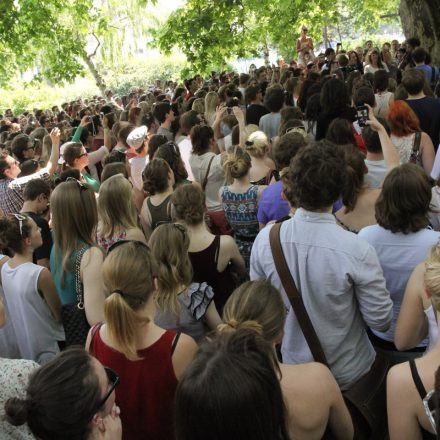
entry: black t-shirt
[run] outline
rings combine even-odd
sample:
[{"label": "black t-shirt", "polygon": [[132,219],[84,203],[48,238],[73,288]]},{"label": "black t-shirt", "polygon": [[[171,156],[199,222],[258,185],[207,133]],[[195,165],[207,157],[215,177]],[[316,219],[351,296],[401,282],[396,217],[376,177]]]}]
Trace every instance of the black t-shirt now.
[{"label": "black t-shirt", "polygon": [[416,114],[419,119],[421,130],[429,135],[433,143],[436,152],[439,144],[440,128],[440,100],[427,96],[419,99],[406,100],[406,102]]},{"label": "black t-shirt", "polygon": [[247,125],[252,124],[259,125],[260,118],[265,115],[271,112],[264,106],[259,104],[252,104],[250,105],[249,105],[246,111],[246,123]]},{"label": "black t-shirt", "polygon": [[50,257],[50,253],[53,245],[53,241],[51,233],[48,222],[43,218],[37,214],[32,212],[26,212],[26,214],[33,219],[39,228],[41,228],[41,234],[43,242],[42,246],[36,249],[33,254],[33,262],[36,264],[38,260],[47,258],[48,260]]}]

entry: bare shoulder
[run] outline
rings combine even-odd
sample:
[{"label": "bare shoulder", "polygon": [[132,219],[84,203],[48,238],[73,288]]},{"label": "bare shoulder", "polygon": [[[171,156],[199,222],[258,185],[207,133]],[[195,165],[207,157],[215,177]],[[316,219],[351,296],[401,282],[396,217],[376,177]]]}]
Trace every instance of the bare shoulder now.
[{"label": "bare shoulder", "polygon": [[414,389],[414,382],[411,373],[410,369],[409,362],[405,362],[396,365],[391,368],[388,373],[387,378],[387,389],[392,391],[394,393],[398,393],[402,397],[411,395]]},{"label": "bare shoulder", "polygon": [[93,265],[98,264],[103,262],[104,256],[102,249],[97,246],[91,246],[84,254],[81,263],[82,268],[91,264]]}]

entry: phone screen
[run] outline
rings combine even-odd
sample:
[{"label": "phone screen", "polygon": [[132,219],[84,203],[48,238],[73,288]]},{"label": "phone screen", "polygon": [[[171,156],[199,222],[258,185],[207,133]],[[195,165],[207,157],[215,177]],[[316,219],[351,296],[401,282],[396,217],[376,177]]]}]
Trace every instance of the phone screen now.
[{"label": "phone screen", "polygon": [[368,108],[365,106],[360,106],[356,108],[357,113],[356,116],[357,119],[360,127],[364,127],[366,126],[366,122],[368,119]]}]

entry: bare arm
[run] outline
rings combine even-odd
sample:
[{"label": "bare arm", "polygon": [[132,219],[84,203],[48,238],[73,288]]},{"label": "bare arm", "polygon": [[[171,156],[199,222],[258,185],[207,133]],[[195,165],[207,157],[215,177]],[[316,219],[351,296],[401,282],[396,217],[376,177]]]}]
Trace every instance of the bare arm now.
[{"label": "bare arm", "polygon": [[102,275],[103,253],[98,247],[92,247],[85,252],[81,261],[81,273],[84,289],[84,302],[87,319],[91,326],[104,321],[104,310],[105,290]]},{"label": "bare arm", "polygon": [[172,359],[175,374],[177,379],[179,380],[194,357],[198,347],[194,339],[187,335],[181,334],[174,353]]},{"label": "bare arm", "polygon": [[378,121],[374,115],[373,109],[369,105],[365,105],[369,108],[369,119],[367,123],[372,129],[378,133],[384,157],[385,162],[387,166],[388,171],[400,165],[400,159],[397,151],[386,131],[382,124]]},{"label": "bare arm", "polygon": [[240,276],[244,276],[246,273],[246,268],[244,260],[240,253],[237,245],[235,241],[232,237],[224,234],[221,238],[221,242],[220,251],[222,254],[224,251],[228,258],[232,263],[236,272]]},{"label": "bare arm", "polygon": [[37,265],[43,266],[44,267],[50,270],[50,262],[49,258],[42,258],[37,260]]},{"label": "bare arm", "polygon": [[216,108],[215,118],[212,126],[216,140],[222,139],[224,137],[222,132],[221,129],[221,122],[226,110],[226,108],[225,104],[222,104]]},{"label": "bare arm", "polygon": [[152,233],[151,222],[151,215],[147,205],[147,199],[145,199],[142,206],[140,216],[139,216],[142,229],[147,240],[148,240]]},{"label": "bare arm", "polygon": [[52,144],[51,154],[50,155],[49,160],[46,167],[50,175],[53,175],[56,171],[58,167],[59,154],[60,142],[60,131],[58,128],[54,128],[50,133]]},{"label": "bare arm", "polygon": [[435,152],[433,144],[431,139],[426,133],[422,132],[421,138],[421,142],[420,149],[421,147],[422,164],[425,171],[428,176],[430,176],[433,167],[435,156]]},{"label": "bare arm", "polygon": [[51,274],[48,269],[44,268],[40,273],[38,280],[38,289],[41,293],[48,306],[50,310],[52,315],[57,322],[61,322],[61,303]]},{"label": "bare arm", "polygon": [[425,295],[424,288],[424,263],[420,263],[413,271],[408,281],[398,319],[396,327],[394,342],[396,346],[399,350],[408,350],[418,345],[426,336],[428,332],[428,322],[424,312],[423,295]]},{"label": "bare arm", "polygon": [[245,135],[245,117],[244,113],[240,107],[236,106],[237,107],[233,107],[233,113],[237,120],[239,125],[239,131],[240,135],[239,137],[240,141],[239,145],[244,148],[246,140]]},{"label": "bare arm", "polygon": [[205,319],[206,323],[211,330],[215,330],[216,329],[218,325],[222,323],[222,320],[216,308],[214,301],[211,301],[211,302],[208,307],[205,314]]},{"label": "bare arm", "polygon": [[390,440],[421,440],[422,438],[416,412],[414,408],[414,399],[420,399],[413,383],[411,384],[410,372],[408,362],[392,367],[387,376],[387,403],[388,423]]}]

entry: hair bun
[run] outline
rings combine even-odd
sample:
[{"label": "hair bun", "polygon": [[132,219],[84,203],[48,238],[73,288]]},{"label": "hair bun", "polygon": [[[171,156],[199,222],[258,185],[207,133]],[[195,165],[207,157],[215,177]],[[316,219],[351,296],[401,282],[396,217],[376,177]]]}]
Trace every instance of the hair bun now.
[{"label": "hair bun", "polygon": [[13,397],[8,400],[5,405],[5,410],[6,420],[11,424],[15,426],[20,426],[27,422],[29,414],[31,407],[31,402],[25,399]]},{"label": "hair bun", "polygon": [[248,320],[240,322],[234,319],[231,319],[217,326],[217,332],[220,334],[226,333],[239,330],[248,330],[253,331],[260,335],[264,333],[261,325],[257,322],[253,320]]}]

